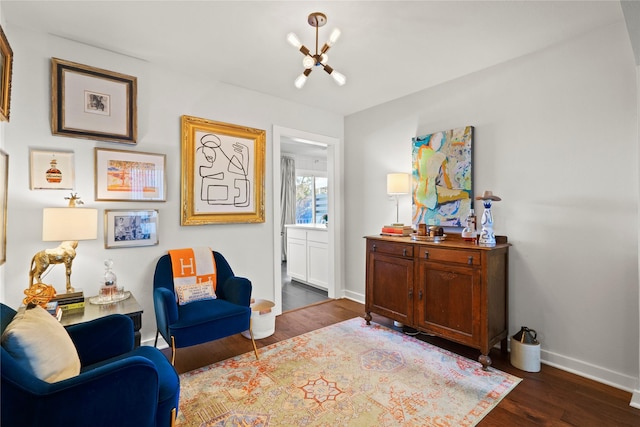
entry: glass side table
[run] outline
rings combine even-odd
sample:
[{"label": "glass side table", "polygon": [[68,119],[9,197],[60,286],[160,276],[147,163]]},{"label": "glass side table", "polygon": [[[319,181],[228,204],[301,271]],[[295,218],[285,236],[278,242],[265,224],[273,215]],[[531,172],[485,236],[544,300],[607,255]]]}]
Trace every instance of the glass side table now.
[{"label": "glass side table", "polygon": [[90,321],[96,319],[112,314],[122,314],[127,316],[132,319],[134,327],[134,341],[136,347],[140,346],[141,340],[141,321],[143,310],[132,293],[127,299],[121,301],[108,304],[93,304],[89,302],[89,297],[85,297],[85,305],[84,310],[64,313],[60,321],[63,326],[69,326]]}]

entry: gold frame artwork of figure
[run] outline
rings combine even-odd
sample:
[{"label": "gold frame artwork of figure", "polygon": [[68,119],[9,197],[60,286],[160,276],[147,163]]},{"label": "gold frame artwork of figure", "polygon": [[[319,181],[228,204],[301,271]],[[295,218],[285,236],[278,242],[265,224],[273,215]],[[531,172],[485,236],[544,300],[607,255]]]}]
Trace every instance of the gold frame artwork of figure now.
[{"label": "gold frame artwork of figure", "polygon": [[10,101],[12,78],[12,74],[13,52],[1,26],[0,29],[0,120],[8,122],[10,113]]},{"label": "gold frame artwork of figure", "polygon": [[111,149],[95,148],[95,166],[94,170],[95,194],[95,201],[135,201],[162,202],[166,201],[166,175],[165,171],[166,155],[160,154]]},{"label": "gold frame artwork of figure", "polygon": [[265,169],[265,130],[257,129],[188,116],[181,117],[182,162],[181,185],[181,225],[197,225],[217,223],[265,223],[264,193]]},{"label": "gold frame artwork of figure", "polygon": [[136,144],[137,128],[137,78],[132,76],[93,67],[52,57],[51,62],[51,128],[54,135],[131,144]]}]

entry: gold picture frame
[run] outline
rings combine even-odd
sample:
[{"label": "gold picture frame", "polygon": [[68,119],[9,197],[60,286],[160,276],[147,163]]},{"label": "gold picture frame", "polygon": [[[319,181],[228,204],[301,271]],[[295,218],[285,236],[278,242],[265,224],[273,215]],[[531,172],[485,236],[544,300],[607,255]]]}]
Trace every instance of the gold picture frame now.
[{"label": "gold picture frame", "polygon": [[181,120],[182,160],[181,189],[181,225],[197,225],[219,223],[265,223],[264,195],[265,167],[265,130],[257,129],[184,115]]},{"label": "gold picture frame", "polygon": [[0,120],[9,122],[10,113],[10,101],[12,78],[12,74],[13,52],[9,44],[2,27],[0,27]]},{"label": "gold picture frame", "polygon": [[132,144],[136,144],[137,130],[137,77],[127,75],[56,58],[51,58],[51,83],[52,87],[51,124],[53,135]]},{"label": "gold picture frame", "polygon": [[131,201],[162,202],[166,201],[166,154],[161,154],[101,148],[95,148],[95,166],[94,170],[95,194],[95,201]]}]

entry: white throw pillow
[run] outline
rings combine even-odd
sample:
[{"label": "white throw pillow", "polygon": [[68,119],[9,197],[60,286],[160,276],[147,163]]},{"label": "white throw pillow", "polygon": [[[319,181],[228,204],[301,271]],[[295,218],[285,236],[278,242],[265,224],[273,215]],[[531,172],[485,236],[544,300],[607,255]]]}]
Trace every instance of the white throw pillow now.
[{"label": "white throw pillow", "polygon": [[1,339],[3,348],[24,368],[40,379],[50,383],[56,382],[79,375],[81,366],[78,354],[74,344],[65,328],[49,313],[39,305],[34,308],[19,311],[4,331]]},{"label": "white throw pillow", "polygon": [[179,305],[184,305],[195,301],[216,299],[217,297],[214,289],[212,279],[205,282],[183,285],[174,285],[177,299]]}]

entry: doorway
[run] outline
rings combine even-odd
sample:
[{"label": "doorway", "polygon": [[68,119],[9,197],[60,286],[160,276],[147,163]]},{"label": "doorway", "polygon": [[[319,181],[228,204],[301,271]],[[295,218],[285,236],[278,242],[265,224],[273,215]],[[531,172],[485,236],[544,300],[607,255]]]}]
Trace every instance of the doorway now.
[{"label": "doorway", "polygon": [[329,224],[327,229],[328,247],[328,274],[327,297],[332,299],[340,296],[342,287],[340,271],[341,271],[341,244],[338,231],[341,225],[340,211],[341,190],[339,173],[338,138],[329,137],[298,130],[274,126],[273,131],[273,166],[274,170],[273,179],[274,231],[274,298],[276,314],[281,314],[283,310],[282,287],[283,278],[282,263],[282,239],[280,227],[281,208],[280,203],[280,189],[281,185],[280,166],[281,148],[282,144],[305,144],[326,147],[328,188],[327,205]]}]

